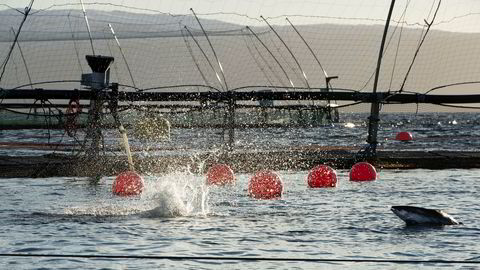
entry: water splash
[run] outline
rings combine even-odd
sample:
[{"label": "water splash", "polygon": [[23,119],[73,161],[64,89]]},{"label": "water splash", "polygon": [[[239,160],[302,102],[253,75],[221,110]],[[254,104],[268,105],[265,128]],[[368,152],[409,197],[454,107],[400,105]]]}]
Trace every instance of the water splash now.
[{"label": "water splash", "polygon": [[149,218],[164,218],[186,216],[206,216],[210,213],[209,204],[208,189],[203,176],[196,175],[186,170],[187,171],[175,172],[160,176],[144,176],[145,180],[145,191],[141,196],[135,197],[122,197],[106,194],[97,200],[93,200],[94,205],[80,206],[70,207],[63,210],[63,215],[73,217],[108,217],[131,216],[137,216]]},{"label": "water splash", "polygon": [[209,214],[208,197],[208,187],[206,187],[203,177],[196,176],[188,171],[183,172],[175,172],[158,178],[151,182],[147,187],[148,192],[145,196],[150,197],[150,204],[153,208],[143,213],[146,217],[165,217],[188,216],[205,216]]}]

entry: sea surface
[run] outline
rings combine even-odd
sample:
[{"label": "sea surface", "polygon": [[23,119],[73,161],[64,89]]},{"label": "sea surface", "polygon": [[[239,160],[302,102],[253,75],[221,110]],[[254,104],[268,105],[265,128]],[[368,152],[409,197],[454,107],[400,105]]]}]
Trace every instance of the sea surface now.
[{"label": "sea surface", "polygon": [[[438,150],[461,151],[480,151],[480,118],[477,113],[386,113],[381,115],[377,140],[379,149],[395,149],[405,151],[413,150],[432,151]],[[234,150],[242,151],[247,150],[272,150],[285,149],[290,147],[335,146],[363,148],[366,144],[368,125],[368,113],[343,113],[340,117],[340,122],[307,127],[239,128],[235,130],[234,139],[235,143]],[[140,120],[145,116],[138,116],[124,122],[127,127],[131,147],[134,153],[141,155],[159,155],[178,154],[180,148],[183,153],[206,153],[218,151],[228,139],[222,129],[216,128],[172,128],[170,132],[170,140],[161,140],[155,141],[138,139],[131,125]],[[68,153],[72,151],[71,145],[79,146],[86,134],[79,129],[74,138],[67,136],[66,130],[28,129],[21,130],[0,130],[0,142],[27,144],[32,143],[57,144],[61,145],[47,150],[40,148],[0,147],[0,155],[42,155],[54,152],[59,153]],[[116,151],[123,151],[119,131],[110,129],[105,131],[102,142],[106,149],[106,155]],[[406,143],[395,140],[396,133],[403,131],[411,132],[414,140]],[[62,143],[68,146],[61,147]]]},{"label": "sea surface", "polygon": [[[220,187],[205,186],[205,175],[192,173],[186,169],[162,175],[143,175],[146,185],[145,191],[137,197],[118,197],[111,193],[114,176],[103,177],[97,184],[86,178],[0,178],[0,268],[5,269],[257,269],[410,269],[419,267],[429,269],[474,269],[480,266],[480,205],[477,200],[480,189],[480,169],[422,170],[378,170],[378,180],[361,183],[348,181],[348,170],[337,170],[338,184],[336,188],[312,189],[306,186],[307,171],[278,171],[284,186],[283,198],[272,200],[258,200],[247,196],[247,186],[252,173],[236,173],[236,185]],[[380,147],[387,149],[408,150],[480,151],[480,130],[477,115],[472,113],[433,114],[386,114],[382,119],[379,135]],[[278,128],[237,130],[236,145],[239,149],[266,149],[299,146],[323,145],[360,146],[366,143],[366,114],[344,114],[340,122],[328,126],[296,129]],[[389,210],[391,205],[413,205],[444,210],[464,224],[456,226],[434,227],[408,227]],[[170,152],[184,151],[191,153],[213,150],[219,139],[218,130],[195,129],[172,130],[171,140],[154,146],[168,148]],[[1,141],[14,141],[22,135],[29,142],[45,142],[45,131],[2,131]],[[1,155],[41,155],[48,151],[42,150],[1,148]],[[404,144],[393,140],[397,131],[411,131],[415,140]],[[63,137],[61,131],[51,131],[50,141]],[[132,140],[133,145],[140,148],[143,142]],[[117,254],[118,258],[94,257]],[[430,260],[445,260],[443,263],[425,262]],[[274,261],[267,258],[296,260]],[[256,258],[260,260],[245,260],[241,258]]]}]

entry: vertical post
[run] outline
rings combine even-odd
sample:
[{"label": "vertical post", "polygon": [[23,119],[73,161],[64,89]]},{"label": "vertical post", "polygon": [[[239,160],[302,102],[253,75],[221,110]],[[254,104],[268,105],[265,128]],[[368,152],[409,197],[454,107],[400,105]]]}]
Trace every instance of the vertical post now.
[{"label": "vertical post", "polygon": [[87,155],[94,157],[98,155],[100,148],[101,130],[100,123],[103,104],[101,92],[108,84],[108,71],[110,64],[114,61],[113,57],[97,55],[86,55],[86,59],[92,71],[91,78],[91,83],[92,97],[90,102],[90,106],[88,120],[87,138],[92,140],[90,147],[87,151]]},{"label": "vertical post", "polygon": [[228,120],[228,139],[227,150],[232,151],[233,149],[234,144],[234,140],[235,118],[235,105],[236,107],[235,95],[233,91],[229,90],[228,93],[228,113],[229,111]]},{"label": "vertical post", "polygon": [[[367,142],[369,145],[366,151],[368,155],[376,156],[377,139],[378,125],[379,121],[380,101],[374,94],[374,99],[371,104],[371,111],[369,119],[368,128],[368,133]],[[390,6],[386,21],[379,52],[376,70],[374,81],[373,89],[373,93],[376,94],[377,90],[381,64],[386,38],[389,26],[395,3],[395,0],[392,0]]]}]

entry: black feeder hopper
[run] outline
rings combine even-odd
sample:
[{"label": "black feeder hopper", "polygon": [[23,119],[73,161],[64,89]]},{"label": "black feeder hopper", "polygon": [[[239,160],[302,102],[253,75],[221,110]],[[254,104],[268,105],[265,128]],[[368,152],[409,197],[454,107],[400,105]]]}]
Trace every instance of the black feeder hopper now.
[{"label": "black feeder hopper", "polygon": [[86,59],[89,65],[93,72],[101,73],[105,73],[108,68],[109,68],[110,64],[114,61],[114,57],[109,56],[95,55],[86,55]]}]

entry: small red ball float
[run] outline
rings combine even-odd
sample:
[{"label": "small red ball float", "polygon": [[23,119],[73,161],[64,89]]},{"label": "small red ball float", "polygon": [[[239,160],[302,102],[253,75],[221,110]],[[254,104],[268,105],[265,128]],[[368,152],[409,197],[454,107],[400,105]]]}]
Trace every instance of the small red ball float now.
[{"label": "small red ball float", "polygon": [[233,171],[228,165],[224,164],[215,164],[210,167],[209,168],[207,172],[207,184],[210,185],[224,185],[228,184],[233,185],[235,184],[235,176]]},{"label": "small red ball float", "polygon": [[377,179],[377,174],[376,170],[374,166],[367,162],[360,162],[355,164],[354,164],[351,169],[349,175],[350,181],[372,181]]},{"label": "small red ball float", "polygon": [[283,191],[283,184],[279,176],[275,172],[266,170],[264,171],[260,171],[255,174],[249,181],[248,188],[248,195],[254,198],[259,199],[268,199],[281,198]]},{"label": "small red ball float", "polygon": [[307,178],[308,187],[313,188],[336,187],[337,179],[336,171],[332,168],[326,165],[318,165],[313,168],[310,171]]},{"label": "small red ball float", "polygon": [[413,138],[412,133],[408,132],[400,132],[396,134],[396,136],[395,140],[402,141],[409,141],[413,140]]},{"label": "small red ball float", "polygon": [[141,194],[144,188],[144,180],[140,175],[133,171],[126,171],[119,174],[114,181],[112,187],[112,191],[114,195],[123,196],[130,196],[137,195]]}]

